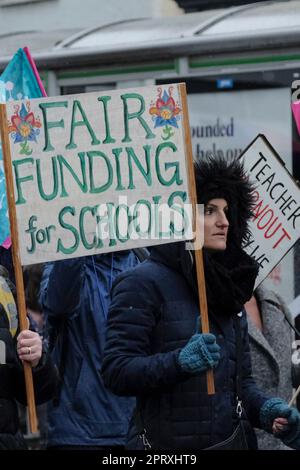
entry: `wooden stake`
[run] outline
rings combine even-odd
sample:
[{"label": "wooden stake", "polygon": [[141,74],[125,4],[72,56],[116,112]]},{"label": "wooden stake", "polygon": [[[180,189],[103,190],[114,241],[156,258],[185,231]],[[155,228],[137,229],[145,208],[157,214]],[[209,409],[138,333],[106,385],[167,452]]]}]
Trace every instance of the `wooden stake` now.
[{"label": "wooden stake", "polygon": [[[199,215],[197,209],[197,196],[193,160],[189,121],[188,116],[188,111],[185,84],[180,84],[179,87],[180,91],[183,115],[183,123],[185,135],[185,143],[187,159],[187,165],[189,184],[189,193],[192,204],[194,226],[193,227],[193,233],[199,233]],[[209,325],[207,303],[205,279],[202,249],[196,249],[194,250],[195,256],[197,278],[199,302],[201,318],[202,333],[209,333]],[[207,386],[208,394],[210,395],[215,393],[213,371],[211,369],[207,371]]]},{"label": "wooden stake", "polygon": [[[6,180],[6,188],[9,213],[10,225],[12,244],[12,252],[16,283],[17,295],[18,313],[19,317],[20,329],[23,330],[28,328],[27,313],[26,309],[23,276],[22,268],[20,260],[18,232],[15,203],[14,187],[13,182],[12,168],[10,148],[7,121],[6,107],[4,104],[0,104],[0,121],[2,145],[3,157]],[[31,366],[25,362],[23,364],[24,368],[27,402],[28,406],[30,429],[32,433],[37,433],[37,420],[35,404],[34,392]]]}]

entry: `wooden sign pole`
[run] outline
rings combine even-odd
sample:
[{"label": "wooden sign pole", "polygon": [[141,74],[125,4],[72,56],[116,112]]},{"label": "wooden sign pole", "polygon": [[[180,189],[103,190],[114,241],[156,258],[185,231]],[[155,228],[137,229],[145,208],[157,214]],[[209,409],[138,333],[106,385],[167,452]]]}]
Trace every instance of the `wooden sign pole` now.
[{"label": "wooden sign pole", "polygon": [[[17,222],[16,215],[15,201],[13,179],[11,163],[11,157],[7,124],[6,108],[4,104],[0,104],[0,121],[2,145],[4,166],[6,178],[6,187],[10,224],[12,244],[12,251],[16,282],[18,311],[20,327],[21,331],[28,328],[27,312],[26,309],[23,276],[22,268],[20,260]],[[30,429],[32,433],[37,433],[37,420],[35,404],[34,392],[31,366],[25,362],[23,363],[24,369],[27,401],[29,414],[29,419]]]},{"label": "wooden sign pole", "polygon": [[[197,198],[195,178],[193,162],[192,149],[190,134],[190,128],[188,116],[188,111],[185,84],[179,84],[183,115],[183,122],[185,134],[185,143],[187,159],[187,170],[189,181],[189,189],[190,199],[192,203],[193,217],[194,224],[193,225],[193,232],[198,234],[199,226],[199,215],[197,209]],[[207,303],[205,280],[202,249],[196,249],[194,250],[195,256],[197,278],[199,302],[201,319],[201,327],[203,333],[209,333],[209,325]],[[208,394],[211,395],[215,393],[213,371],[211,369],[207,371],[207,386]]]}]

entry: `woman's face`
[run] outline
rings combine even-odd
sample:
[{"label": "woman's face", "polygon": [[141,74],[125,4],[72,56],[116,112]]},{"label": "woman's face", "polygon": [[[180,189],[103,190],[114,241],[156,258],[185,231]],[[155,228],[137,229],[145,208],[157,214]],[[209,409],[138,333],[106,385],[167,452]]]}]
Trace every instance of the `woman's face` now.
[{"label": "woman's face", "polygon": [[204,212],[204,248],[215,251],[222,251],[226,249],[227,239],[228,230],[229,224],[227,217],[228,208],[226,200],[217,198],[216,199],[212,199],[205,205]]}]

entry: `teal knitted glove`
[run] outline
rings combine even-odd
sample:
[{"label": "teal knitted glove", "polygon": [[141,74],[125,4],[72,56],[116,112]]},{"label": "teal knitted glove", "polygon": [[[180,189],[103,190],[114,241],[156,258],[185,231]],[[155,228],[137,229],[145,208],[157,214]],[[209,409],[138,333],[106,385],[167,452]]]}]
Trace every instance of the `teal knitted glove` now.
[{"label": "teal knitted glove", "polygon": [[212,334],[194,334],[189,341],[179,354],[178,361],[183,371],[195,374],[217,366],[220,359],[220,348],[216,342],[216,337]]},{"label": "teal knitted glove", "polygon": [[260,411],[260,421],[263,429],[269,432],[272,432],[272,428],[273,422],[275,418],[282,417],[287,419],[288,423],[285,429],[281,432],[276,433],[275,436],[281,439],[284,444],[294,449],[300,449],[300,415],[296,408],[290,407],[288,405],[285,401],[280,398],[271,398],[265,402]]}]

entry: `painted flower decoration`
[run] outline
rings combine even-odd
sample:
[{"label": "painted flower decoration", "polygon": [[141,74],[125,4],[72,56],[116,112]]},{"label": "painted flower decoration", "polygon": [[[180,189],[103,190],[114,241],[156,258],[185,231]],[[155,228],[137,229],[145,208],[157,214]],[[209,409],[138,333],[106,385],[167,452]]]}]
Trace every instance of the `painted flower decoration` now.
[{"label": "painted flower decoration", "polygon": [[37,120],[34,115],[30,110],[30,104],[28,101],[26,104],[22,103],[21,110],[19,105],[14,106],[15,114],[11,116],[11,120],[8,124],[8,130],[14,140],[14,143],[20,143],[21,151],[18,153],[28,155],[32,154],[32,149],[30,149],[28,142],[31,141],[37,142],[36,138],[40,132],[41,123],[38,117]]},{"label": "painted flower decoration", "polygon": [[158,88],[158,97],[155,104],[151,102],[151,106],[149,112],[153,117],[154,123],[154,127],[164,127],[163,132],[165,135],[161,137],[166,140],[175,134],[172,130],[172,127],[178,128],[177,120],[179,120],[179,116],[178,116],[181,111],[180,107],[176,104],[172,95],[173,87],[171,86],[168,90],[163,92],[161,87]]}]

